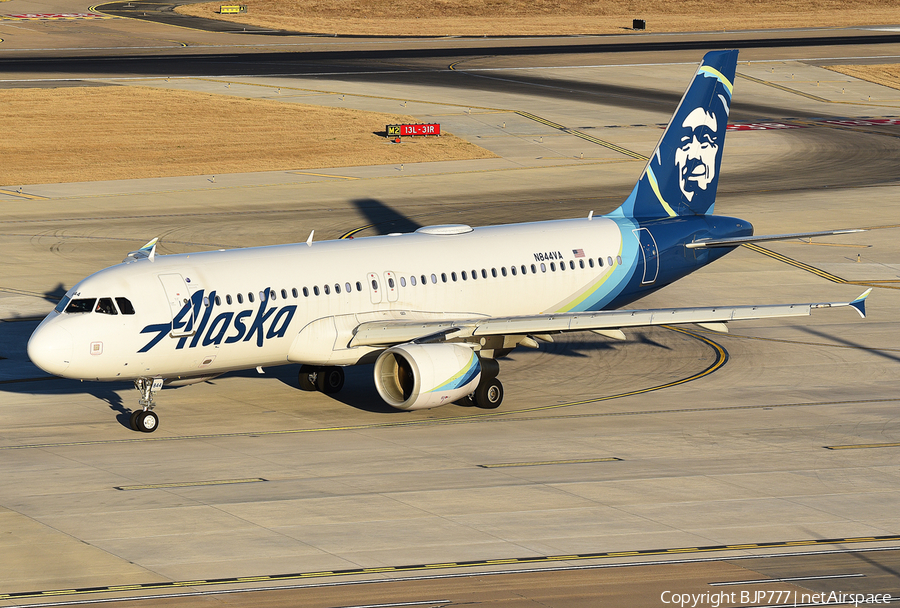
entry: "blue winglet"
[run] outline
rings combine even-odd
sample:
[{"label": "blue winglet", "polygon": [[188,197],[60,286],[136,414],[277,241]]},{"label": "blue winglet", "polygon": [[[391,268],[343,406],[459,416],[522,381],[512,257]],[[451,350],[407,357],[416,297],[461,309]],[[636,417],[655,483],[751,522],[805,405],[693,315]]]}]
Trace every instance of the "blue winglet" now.
[{"label": "blue winglet", "polygon": [[866,298],[871,294],[872,288],[869,288],[855,300],[849,303],[849,307],[850,306],[857,310],[857,311],[864,320],[866,318],[865,305]]},{"label": "blue winglet", "polygon": [[143,246],[139,251],[143,254],[152,262],[154,261],[156,247],[158,242],[158,237],[156,237]]}]

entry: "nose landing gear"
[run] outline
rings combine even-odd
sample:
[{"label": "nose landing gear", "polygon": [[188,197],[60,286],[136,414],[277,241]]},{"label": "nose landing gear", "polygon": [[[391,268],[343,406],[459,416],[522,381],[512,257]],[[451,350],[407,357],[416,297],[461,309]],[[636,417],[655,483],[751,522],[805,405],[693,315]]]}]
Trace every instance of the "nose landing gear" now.
[{"label": "nose landing gear", "polygon": [[152,410],[155,405],[153,398],[153,394],[162,389],[164,378],[139,378],[134,381],[135,388],[142,394],[139,400],[139,406],[143,409],[138,409],[131,414],[130,421],[130,426],[133,430],[148,433],[155,431],[158,427],[159,423],[158,415]]}]

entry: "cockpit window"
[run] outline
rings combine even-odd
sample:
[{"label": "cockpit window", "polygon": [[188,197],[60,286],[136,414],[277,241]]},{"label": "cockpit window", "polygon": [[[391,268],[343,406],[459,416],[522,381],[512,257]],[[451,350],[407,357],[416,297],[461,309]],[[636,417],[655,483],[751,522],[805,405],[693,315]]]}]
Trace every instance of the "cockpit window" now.
[{"label": "cockpit window", "polygon": [[64,296],[54,309],[58,313],[62,313],[66,308],[71,299],[67,296]]},{"label": "cockpit window", "polygon": [[108,298],[100,298],[97,304],[95,311],[102,314],[113,315],[118,315],[117,311],[113,303],[112,298],[106,297]]},{"label": "cockpit window", "polygon": [[121,313],[125,315],[132,315],[136,313],[133,306],[129,299],[122,297],[115,298],[115,299]]},{"label": "cockpit window", "polygon": [[94,298],[87,298],[85,299],[75,299],[70,302],[66,309],[66,313],[87,313],[92,312],[96,299]]}]

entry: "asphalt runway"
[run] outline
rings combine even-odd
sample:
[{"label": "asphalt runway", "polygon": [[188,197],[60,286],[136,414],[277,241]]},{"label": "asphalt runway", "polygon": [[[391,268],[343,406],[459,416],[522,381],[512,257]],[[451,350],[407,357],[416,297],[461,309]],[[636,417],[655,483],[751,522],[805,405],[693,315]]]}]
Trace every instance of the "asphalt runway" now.
[{"label": "asphalt runway", "polygon": [[[452,406],[417,412],[393,412],[377,399],[369,365],[348,370],[346,389],[334,397],[298,391],[294,366],[231,374],[207,383],[163,391],[158,399],[161,428],[149,437],[126,428],[138,395],[130,386],[50,379],[27,362],[23,347],[38,318],[76,281],[158,236],[162,253],[302,241],[315,228],[317,238],[360,237],[449,222],[487,224],[608,213],[628,194],[702,53],[685,49],[583,54],[496,54],[449,65],[444,53],[394,58],[389,65],[341,56],[282,75],[140,79],[141,85],[406,113],[431,121],[500,155],[487,161],[58,184],[0,184],[0,253],[0,511],[0,606],[108,601],[130,605],[191,606],[212,601],[230,605],[360,606],[365,605],[664,606],[663,593],[783,591],[785,595],[730,599],[722,605],[781,605],[815,592],[900,593],[898,499],[900,423],[897,413],[900,187],[897,182],[900,93],[844,77],[797,58],[900,56],[898,44],[754,48],[741,55],[732,121],[754,127],[728,137],[716,212],[749,219],[759,234],[860,226],[875,229],[818,243],[783,242],[737,252],[638,303],[647,307],[849,300],[872,285],[867,321],[846,310],[821,310],[809,319],[733,324],[729,335],[661,328],[631,331],[624,343],[591,334],[566,336],[535,351],[516,351],[500,365],[507,398],[495,412]],[[52,59],[33,69],[0,67],[10,86],[53,86],[43,78],[64,76],[106,86],[129,84],[123,73],[154,73],[160,66],[130,69]],[[190,73],[241,73],[228,56],[191,63]]]}]

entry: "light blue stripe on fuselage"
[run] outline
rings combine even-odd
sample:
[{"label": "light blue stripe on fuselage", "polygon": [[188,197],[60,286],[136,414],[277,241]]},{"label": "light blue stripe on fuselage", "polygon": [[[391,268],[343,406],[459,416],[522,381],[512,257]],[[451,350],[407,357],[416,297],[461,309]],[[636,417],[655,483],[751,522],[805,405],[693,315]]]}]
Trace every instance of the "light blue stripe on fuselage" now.
[{"label": "light blue stripe on fuselage", "polygon": [[620,295],[625,289],[643,262],[640,258],[639,243],[632,231],[640,226],[634,219],[620,216],[604,216],[615,222],[621,234],[621,242],[619,255],[622,260],[622,264],[614,264],[611,271],[592,285],[588,294],[577,294],[553,312],[573,312],[596,311],[601,310]]}]

